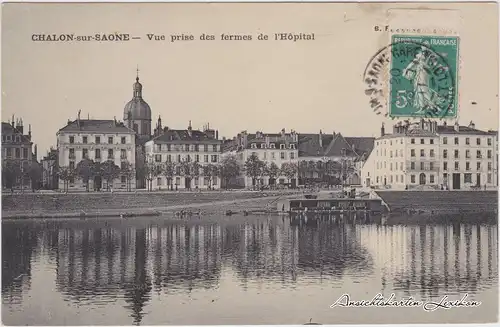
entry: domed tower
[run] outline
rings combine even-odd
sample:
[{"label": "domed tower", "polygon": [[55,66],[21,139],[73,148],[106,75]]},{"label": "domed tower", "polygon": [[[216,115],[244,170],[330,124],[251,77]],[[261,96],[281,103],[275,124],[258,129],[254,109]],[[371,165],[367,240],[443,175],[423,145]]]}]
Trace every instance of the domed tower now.
[{"label": "domed tower", "polygon": [[136,81],[133,86],[133,98],[125,105],[124,112],[124,121],[127,126],[132,129],[140,136],[151,136],[151,111],[150,106],[146,103],[142,97],[142,85],[139,81],[139,76],[137,71]]}]

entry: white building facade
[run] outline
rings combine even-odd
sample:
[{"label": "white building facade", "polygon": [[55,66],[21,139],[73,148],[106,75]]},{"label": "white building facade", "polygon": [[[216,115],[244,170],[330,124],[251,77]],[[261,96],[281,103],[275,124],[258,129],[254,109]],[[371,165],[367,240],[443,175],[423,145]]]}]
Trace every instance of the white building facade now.
[{"label": "white building facade", "polygon": [[[241,173],[237,181],[240,187],[251,188],[255,186],[262,186],[287,185],[291,187],[296,187],[298,172],[291,178],[282,174],[281,169],[285,163],[298,165],[298,134],[294,131],[287,133],[283,130],[279,133],[264,133],[259,131],[255,133],[248,133],[244,131],[240,133],[232,140],[225,144],[224,154],[230,154],[235,155],[241,168]],[[278,174],[274,177],[264,173],[255,180],[244,172],[245,163],[253,154],[260,160],[265,163],[267,168],[275,165],[279,170]]]},{"label": "white building facade", "polygon": [[155,135],[151,141],[146,142],[145,147],[147,166],[152,167],[157,167],[158,171],[152,175],[150,180],[152,190],[163,190],[167,189],[176,190],[209,189],[217,189],[221,188],[220,175],[218,171],[220,163],[221,149],[222,141],[218,139],[218,132],[212,129],[206,128],[202,131],[198,130],[193,130],[190,123],[188,128],[184,130],[173,130],[166,127],[162,129],[161,122],[159,118],[155,131]]},{"label": "white building facade", "polygon": [[[107,161],[112,161],[122,171],[128,164],[129,168],[135,169],[135,132],[122,123],[115,120],[101,120],[79,119],[71,121],[57,132],[57,142],[58,164],[59,169],[68,169],[74,172],[77,167],[79,162],[86,158],[96,163],[103,163]],[[109,185],[103,180],[102,176],[92,176],[89,181],[89,190],[99,190],[105,188],[122,189],[135,189],[135,175],[132,179],[124,173],[120,173],[118,177]],[[69,186],[68,190],[81,191],[86,190],[86,186],[81,177],[76,174],[69,181]],[[59,189],[64,189],[64,185],[65,181],[59,178]]]},{"label": "white building facade", "polygon": [[412,124],[408,122],[395,124],[392,134],[386,134],[383,126],[381,130],[381,136],[375,140],[375,147],[363,166],[361,176],[363,186],[376,188],[399,189],[445,189],[454,190],[485,189],[495,189],[498,185],[497,133],[492,131],[483,131],[476,129],[472,121],[468,126],[450,125],[445,124],[438,126],[436,121],[422,121]]}]

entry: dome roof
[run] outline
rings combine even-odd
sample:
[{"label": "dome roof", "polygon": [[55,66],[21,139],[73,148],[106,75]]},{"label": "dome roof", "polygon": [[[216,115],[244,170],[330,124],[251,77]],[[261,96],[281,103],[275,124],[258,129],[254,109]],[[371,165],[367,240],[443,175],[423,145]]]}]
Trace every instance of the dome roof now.
[{"label": "dome roof", "polygon": [[126,104],[124,110],[124,120],[151,120],[151,110],[149,105],[143,100],[142,95],[142,85],[139,81],[139,77],[137,75],[136,82],[133,86],[133,99]]},{"label": "dome roof", "polygon": [[[124,110],[124,121],[129,119],[134,120],[151,120],[151,110],[149,105],[141,98],[134,98],[125,105]],[[130,111],[130,119],[128,114]]]}]

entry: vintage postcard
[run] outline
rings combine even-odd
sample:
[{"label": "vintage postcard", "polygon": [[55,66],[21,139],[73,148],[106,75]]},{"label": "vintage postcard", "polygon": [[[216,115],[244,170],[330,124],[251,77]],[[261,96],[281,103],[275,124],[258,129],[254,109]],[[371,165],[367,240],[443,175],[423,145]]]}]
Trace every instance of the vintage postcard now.
[{"label": "vintage postcard", "polygon": [[2,324],[9,325],[201,325],[485,323],[498,322],[498,180],[499,40],[497,3],[370,3],[3,3],[1,16],[2,220]]}]

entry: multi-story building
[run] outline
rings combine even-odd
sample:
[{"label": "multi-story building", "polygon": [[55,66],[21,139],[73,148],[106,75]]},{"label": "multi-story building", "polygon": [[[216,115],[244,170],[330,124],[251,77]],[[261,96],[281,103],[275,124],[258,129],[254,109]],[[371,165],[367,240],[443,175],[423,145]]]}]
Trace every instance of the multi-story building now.
[{"label": "multi-story building", "polygon": [[[287,133],[283,128],[280,133],[264,133],[259,131],[253,134],[244,131],[240,133],[234,138],[224,143],[224,154],[235,154],[241,167],[243,167],[248,158],[254,155],[269,167],[274,164],[281,169],[284,163],[292,163],[297,164],[299,152],[298,147],[298,139],[299,135],[294,131]],[[284,175],[280,172],[275,178],[264,174],[257,179],[248,176],[242,171],[241,176],[237,179],[237,183],[243,187],[254,187],[253,183],[260,185],[272,185],[279,184],[284,185],[290,183],[291,188],[297,186],[297,175],[291,179]]]},{"label": "multi-story building", "polygon": [[453,125],[440,125],[435,121],[422,121],[413,124],[408,121],[394,125],[392,134],[386,134],[383,125],[381,129],[381,136],[375,140],[375,146],[368,159],[362,169],[362,185],[369,187],[403,189],[450,189],[493,188],[497,186],[497,133],[492,131],[482,131],[475,128],[475,124],[471,122],[468,126],[461,126],[457,123]]},{"label": "multi-story building", "polygon": [[360,168],[373,149],[375,137],[345,137],[340,133],[333,132],[332,134],[327,134],[320,131],[319,134],[299,134],[298,142],[299,154],[299,159],[301,163],[301,167],[305,167],[304,172],[301,172],[303,179],[312,180],[317,182],[321,182],[322,169],[321,164],[325,164],[330,161],[338,163],[347,173],[346,184],[356,185],[360,184]]},{"label": "multi-story building", "polygon": [[57,172],[58,172],[58,154],[57,149],[50,148],[46,156],[41,159],[42,171],[42,188],[47,189],[58,189],[59,180]]},{"label": "multi-story building", "polygon": [[[36,162],[36,145],[33,147],[31,131],[31,126],[29,124],[28,133],[24,134],[23,120],[20,118],[16,119],[12,115],[12,122],[2,122],[2,160],[3,170],[8,170],[8,167],[14,168],[13,165],[17,166],[11,172],[5,171],[6,174],[11,174],[15,175],[15,180],[11,181],[14,187],[22,187],[31,188],[31,178],[25,174],[25,170],[28,169],[31,163]],[[4,178],[3,186],[6,186],[8,178]],[[24,179],[20,177],[24,175]]]},{"label": "multi-story building", "polygon": [[155,171],[151,177],[151,189],[215,189],[220,188],[220,179],[216,171],[220,161],[221,149],[222,142],[218,137],[218,131],[211,129],[207,126],[203,131],[192,129],[191,120],[187,129],[181,130],[170,129],[167,127],[162,127],[161,118],[158,118],[158,120],[153,139],[145,143],[146,166],[160,168]]},{"label": "multi-story building", "polygon": [[[122,168],[127,164],[135,169],[135,137],[136,133],[122,122],[110,120],[80,119],[80,112],[77,119],[73,121],[68,120],[67,125],[60,129],[57,133],[58,166],[62,169],[68,168],[73,171],[82,159],[86,158],[96,162],[103,163],[107,161],[112,161],[117,167]],[[135,188],[135,178],[130,179],[123,173],[108,186],[114,188]],[[85,183],[77,176],[69,180],[69,188],[72,190],[82,190],[86,189]],[[89,190],[95,189],[98,190],[102,188],[104,182],[102,177],[97,174],[89,182]],[[64,181],[59,178],[59,188],[64,189]]]}]

